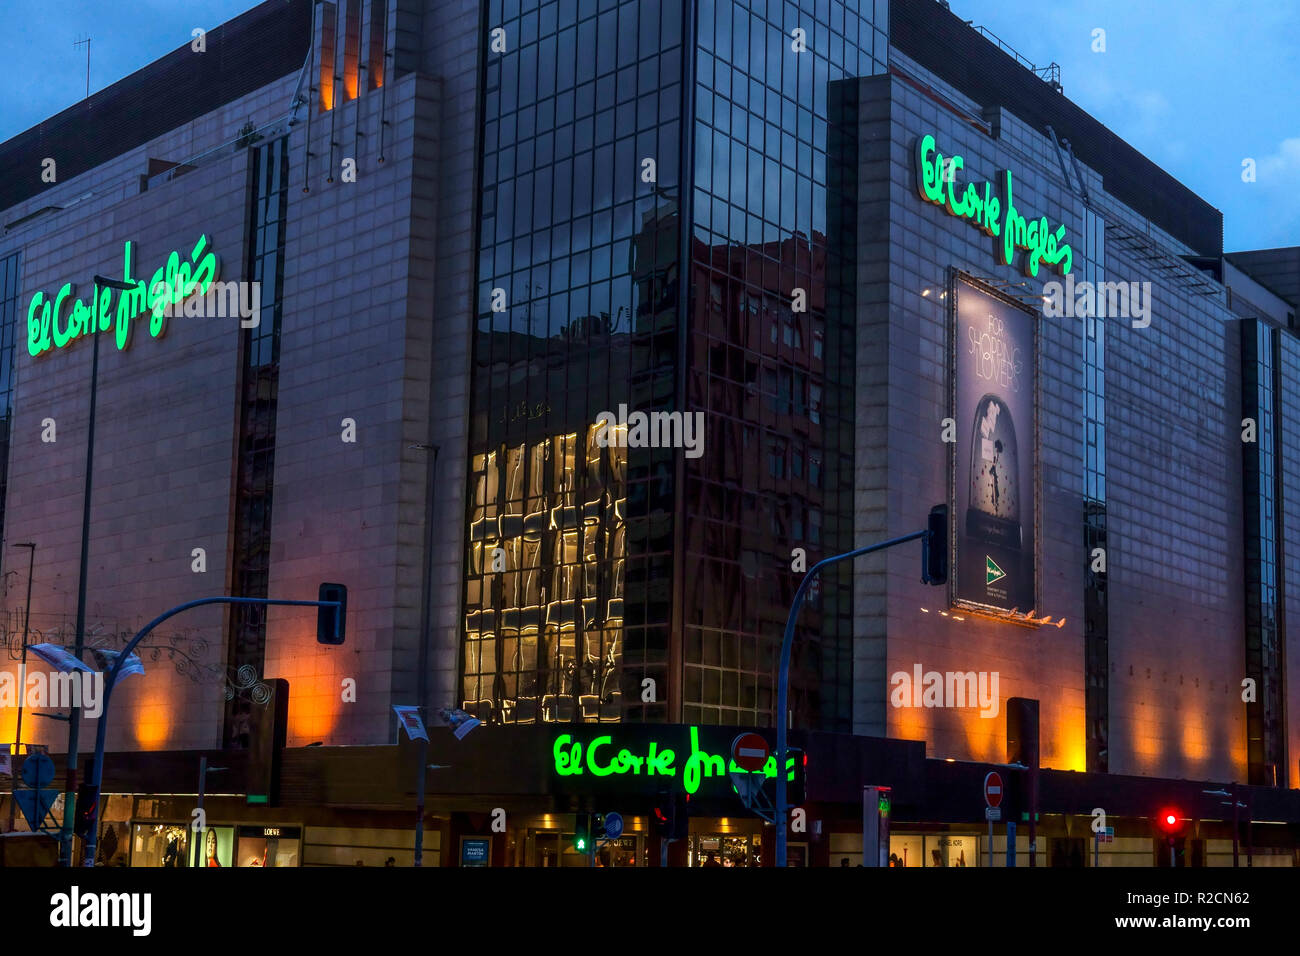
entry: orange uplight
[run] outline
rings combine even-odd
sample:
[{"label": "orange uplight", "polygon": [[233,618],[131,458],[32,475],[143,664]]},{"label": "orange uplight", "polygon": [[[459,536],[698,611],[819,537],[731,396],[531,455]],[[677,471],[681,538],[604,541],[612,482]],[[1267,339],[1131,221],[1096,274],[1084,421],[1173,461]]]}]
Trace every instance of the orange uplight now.
[{"label": "orange uplight", "polygon": [[165,694],[153,693],[134,707],[132,713],[132,729],[136,741],[143,750],[151,750],[160,749],[167,740],[172,729],[172,702]]},{"label": "orange uplight", "polygon": [[339,683],[330,676],[322,679],[304,678],[291,679],[288,734],[291,745],[302,745],[302,741],[310,742],[321,740],[328,741],[336,726],[340,715],[337,704],[341,699],[337,689]]}]

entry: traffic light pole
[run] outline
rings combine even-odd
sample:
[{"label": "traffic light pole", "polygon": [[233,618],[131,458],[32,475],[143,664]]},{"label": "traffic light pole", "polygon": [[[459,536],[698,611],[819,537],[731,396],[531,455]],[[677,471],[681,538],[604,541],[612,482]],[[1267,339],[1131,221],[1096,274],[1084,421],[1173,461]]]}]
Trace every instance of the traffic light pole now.
[{"label": "traffic light pole", "polygon": [[[340,610],[344,605],[338,601],[310,601],[220,596],[194,600],[174,607],[157,617],[140,630],[117,656],[105,679],[101,712],[97,722],[96,746],[91,775],[90,785],[96,797],[93,802],[94,808],[89,820],[89,830],[85,847],[84,866],[93,866],[97,842],[100,802],[97,798],[101,786],[109,707],[118,676],[133,650],[150,632],[167,619],[194,607],[215,604],[333,607]],[[336,626],[341,628],[342,621]]]},{"label": "traffic light pole", "polygon": [[787,867],[787,776],[788,682],[795,623],[807,592],[823,568],[833,564],[852,559],[927,536],[930,532],[926,529],[863,548],[826,558],[814,565],[805,575],[794,597],[784,633],[778,678],[776,803],[774,816],[776,847],[775,866]]}]

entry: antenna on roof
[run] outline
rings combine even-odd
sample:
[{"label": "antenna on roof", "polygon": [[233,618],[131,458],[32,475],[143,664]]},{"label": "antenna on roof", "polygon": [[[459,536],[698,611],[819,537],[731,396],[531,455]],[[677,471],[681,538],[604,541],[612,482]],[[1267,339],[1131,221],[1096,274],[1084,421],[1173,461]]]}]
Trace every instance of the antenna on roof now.
[{"label": "antenna on roof", "polygon": [[86,44],[86,98],[89,98],[90,86],[90,66],[91,38],[92,37],[88,36],[83,40],[74,41],[74,47]]}]

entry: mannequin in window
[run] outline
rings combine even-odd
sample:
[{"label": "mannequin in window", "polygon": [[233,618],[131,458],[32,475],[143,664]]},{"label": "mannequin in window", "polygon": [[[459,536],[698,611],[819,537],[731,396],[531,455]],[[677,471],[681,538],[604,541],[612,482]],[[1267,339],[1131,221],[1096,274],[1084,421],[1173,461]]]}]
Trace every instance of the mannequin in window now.
[{"label": "mannequin in window", "polygon": [[169,836],[164,850],[162,863],[163,867],[175,867],[179,865],[179,860],[180,848],[175,834]]}]

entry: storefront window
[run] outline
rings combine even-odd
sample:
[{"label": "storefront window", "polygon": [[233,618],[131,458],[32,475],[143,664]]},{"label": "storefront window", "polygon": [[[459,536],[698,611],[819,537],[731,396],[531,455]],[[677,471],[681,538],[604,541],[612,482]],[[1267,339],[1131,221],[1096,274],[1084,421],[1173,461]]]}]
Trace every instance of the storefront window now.
[{"label": "storefront window", "polygon": [[[756,835],[741,834],[735,835],[691,834],[688,865],[694,867],[736,867],[759,866],[761,862],[759,839]],[[801,862],[795,863],[795,847],[790,846],[788,857],[791,865],[805,865]]]},{"label": "storefront window", "polygon": [[189,831],[183,824],[135,824],[132,829],[131,867],[183,867],[187,865],[187,859]]},{"label": "storefront window", "polygon": [[979,836],[972,834],[941,833],[924,835],[890,835],[890,865],[912,867],[974,867],[980,865],[980,849]]},{"label": "storefront window", "polygon": [[237,866],[242,867],[299,867],[301,836],[300,828],[252,826],[243,826],[238,829],[238,843],[236,851]]},{"label": "storefront window", "polygon": [[233,865],[233,857],[235,837],[233,827],[207,827],[202,837],[202,855],[198,865],[205,867],[229,867]]}]

